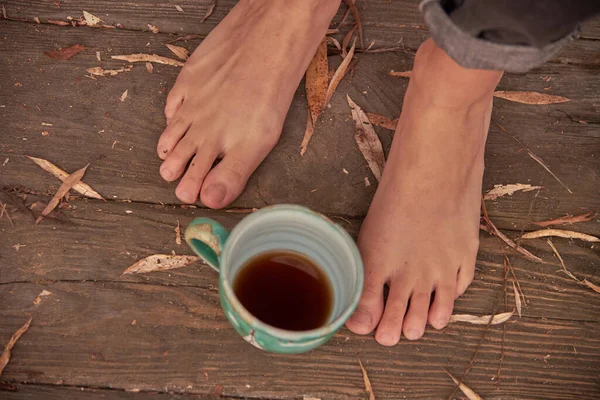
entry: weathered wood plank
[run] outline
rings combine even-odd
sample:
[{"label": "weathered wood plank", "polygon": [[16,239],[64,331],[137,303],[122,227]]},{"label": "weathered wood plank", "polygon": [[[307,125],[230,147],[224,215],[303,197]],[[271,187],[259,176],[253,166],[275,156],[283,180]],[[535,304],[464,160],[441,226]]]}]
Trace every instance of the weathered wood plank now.
[{"label": "weathered wood plank", "polygon": [[[295,397],[310,396],[330,398],[364,397],[362,376],[356,360],[357,353],[365,365],[378,398],[395,400],[401,395],[411,398],[440,398],[452,392],[452,385],[440,367],[448,367],[457,377],[465,369],[486,327],[455,324],[442,331],[428,331],[423,339],[417,342],[404,341],[392,348],[381,347],[370,337],[360,337],[343,330],[321,349],[303,355],[287,356],[264,353],[248,345],[230,328],[219,307],[216,290],[197,288],[128,283],[89,283],[18,284],[0,285],[0,341],[4,342],[28,314],[34,315],[31,327],[18,343],[2,378],[11,382],[98,386],[134,390],[209,394],[216,384],[224,386],[223,395],[261,397]],[[598,387],[598,358],[600,354],[599,322],[568,322],[555,319],[524,318],[511,321],[507,326],[504,363],[499,391],[493,378],[497,371],[502,341],[502,326],[491,327],[467,380],[468,384],[486,398],[500,398],[508,396],[556,398],[595,398]],[[31,302],[43,288],[54,293],[35,307]]]},{"label": "weathered wood plank", "polygon": [[[148,0],[132,2],[123,2],[114,0],[67,2],[58,2],[60,6],[44,0],[29,0],[25,2],[17,0],[5,0],[7,16],[32,22],[35,16],[43,22],[50,20],[65,20],[69,17],[79,18],[85,10],[103,19],[106,23],[114,25],[120,24],[124,29],[150,32],[147,24],[156,25],[161,32],[179,35],[183,33],[205,36],[222,20],[238,1],[232,0],[219,0],[210,16],[204,23],[200,22],[213,3],[213,0],[183,0],[175,2],[184,10],[183,14],[177,10],[174,3],[167,3],[156,0]],[[418,8],[419,0],[371,0],[356,2],[361,15],[366,45],[374,41],[374,48],[394,47],[399,45],[409,50],[415,50],[428,36],[428,31]],[[582,36],[588,40],[579,40],[564,49],[554,61],[592,65],[600,65],[600,60],[597,56],[597,45],[594,41],[600,39],[600,18],[593,18],[583,25]],[[330,27],[338,27],[347,8],[343,3]],[[351,16],[340,28],[346,31],[350,29],[354,21]],[[337,35],[340,41],[345,32]]]},{"label": "weathered wood plank", "polygon": [[[108,389],[81,387],[72,387],[57,385],[8,384],[3,388],[0,384],[0,396],[5,400],[41,399],[48,400],[81,400],[83,397],[87,400],[138,400],[142,399],[163,400],[181,400],[190,398],[188,395],[171,393],[143,392],[129,392],[117,389]],[[212,400],[217,396],[207,395],[194,395],[193,399],[201,399]]]},{"label": "weathered wood plank", "polygon": [[[6,134],[0,146],[0,167],[0,184],[14,186],[21,185],[44,192],[51,188],[49,176],[22,155],[26,154],[45,158],[70,171],[92,162],[85,179],[106,197],[150,202],[177,203],[173,184],[163,183],[158,174],[159,160],[155,154],[155,145],[164,125],[162,111],[166,92],[179,70],[169,66],[157,66],[151,76],[142,65],[115,77],[92,80],[84,77],[86,68],[99,65],[94,52],[99,50],[105,61],[110,55],[145,51],[170,55],[162,44],[168,37],[160,34],[148,36],[124,30],[74,29],[1,21],[5,38],[0,44],[4,59],[0,86],[0,114]],[[487,167],[483,189],[488,190],[495,184],[518,183],[542,184],[545,188],[532,203],[536,193],[520,193],[488,203],[489,212],[500,227],[521,230],[530,220],[543,220],[600,208],[596,187],[600,162],[594,155],[599,136],[597,94],[600,90],[600,75],[595,71],[570,65],[553,64],[526,75],[507,75],[501,83],[501,90],[542,90],[551,85],[551,92],[571,98],[572,102],[550,106],[528,106],[497,99],[494,118],[538,155],[575,193],[569,194],[521,149],[519,145],[492,124],[486,155]],[[306,106],[303,90],[299,89],[291,108],[279,144],[250,180],[246,191],[233,205],[237,207],[255,207],[284,202],[301,203],[326,213],[361,216],[365,214],[376,186],[364,187],[363,178],[370,174],[352,138],[353,127],[343,96],[347,92],[367,111],[393,116],[399,114],[407,80],[387,76],[388,70],[410,68],[410,56],[403,54],[360,55],[354,77],[343,81],[317,127],[317,132],[305,157],[298,154],[304,130]],[[43,55],[43,51],[76,43],[85,44],[90,49],[65,62],[58,62]],[[389,148],[392,132],[379,130],[385,149]],[[580,227],[590,233],[600,233],[598,221]],[[120,66],[124,63],[112,61],[100,64],[106,68]],[[127,89],[129,93],[127,102],[119,102],[119,96]],[[53,127],[42,127],[41,122],[53,123]],[[552,76],[548,83],[539,77]]]},{"label": "weathered wood plank", "polygon": [[[125,269],[139,259],[158,253],[192,254],[185,244],[176,245],[174,229],[178,220],[183,228],[195,217],[212,217],[231,229],[245,214],[240,214],[146,204],[70,200],[71,210],[64,209],[39,225],[34,226],[32,216],[13,207],[15,198],[0,192],[0,200],[8,204],[15,227],[11,228],[7,220],[0,221],[0,234],[8,239],[0,240],[0,283],[22,282],[87,281],[146,283],[215,289],[217,285],[217,274],[200,262],[186,268],[161,273],[119,276]],[[600,296],[577,284],[558,271],[557,261],[544,240],[524,242],[525,247],[554,265],[543,265],[531,263],[511,254],[511,260],[529,303],[523,310],[524,316],[542,318],[556,318],[585,321],[597,321],[600,314]],[[513,254],[486,233],[482,233],[479,258],[480,262],[473,285],[457,303],[457,312],[483,314],[493,308],[494,300],[503,293],[503,251]],[[556,244],[570,270],[578,277],[600,284],[600,259],[597,249],[556,238]],[[361,221],[357,219],[341,219],[333,217],[335,221],[346,228],[353,236],[357,235]],[[28,196],[25,207],[35,201],[35,196]],[[513,292],[509,290],[509,303],[514,304]]]}]

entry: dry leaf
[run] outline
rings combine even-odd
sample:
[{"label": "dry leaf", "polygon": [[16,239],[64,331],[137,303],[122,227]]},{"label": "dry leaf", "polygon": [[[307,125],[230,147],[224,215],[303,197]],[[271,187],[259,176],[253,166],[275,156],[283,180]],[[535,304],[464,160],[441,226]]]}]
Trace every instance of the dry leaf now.
[{"label": "dry leaf", "polygon": [[307,115],[307,120],[306,127],[303,139],[301,145],[300,155],[302,156],[306,153],[307,149],[307,147],[314,133],[314,128],[311,117],[310,112]]},{"label": "dry leaf", "polygon": [[507,195],[511,195],[518,191],[528,192],[534,190],[543,188],[540,186],[533,186],[529,184],[522,184],[518,183],[516,184],[498,185],[494,185],[494,188],[487,192],[484,196],[484,200],[494,200],[499,197]]},{"label": "dry leaf", "polygon": [[561,96],[551,95],[544,93],[535,92],[529,91],[494,91],[494,97],[501,98],[510,101],[526,104],[540,105],[555,104],[562,103],[570,101],[570,99]]},{"label": "dry leaf", "polygon": [[41,134],[43,136],[48,136],[50,134],[49,131],[42,131]]},{"label": "dry leaf", "polygon": [[[514,315],[514,311],[508,312],[497,314],[492,317],[491,315],[478,316],[466,314],[452,314],[448,323],[463,322],[479,325],[494,325],[503,323],[507,321]],[[492,319],[490,323],[490,318]]]},{"label": "dry leaf", "polygon": [[393,119],[380,115],[372,113],[366,113],[369,120],[372,124],[390,130],[395,131],[399,119]]},{"label": "dry leaf", "polygon": [[92,75],[99,76],[114,76],[118,74],[123,72],[127,72],[131,71],[132,67],[133,66],[131,66],[119,69],[112,69],[106,70],[101,67],[92,67],[87,69],[86,71]]},{"label": "dry leaf", "polygon": [[366,160],[368,165],[376,179],[379,181],[383,172],[385,164],[385,158],[381,143],[366,115],[360,107],[347,95],[347,100],[352,112],[352,116],[355,123],[355,139],[361,152]]},{"label": "dry leaf", "polygon": [[60,60],[67,60],[71,58],[87,48],[79,44],[77,44],[72,46],[59,49],[60,50],[48,51],[44,51],[44,54],[53,59]]},{"label": "dry leaf", "polygon": [[202,23],[208,19],[208,18],[213,12],[216,5],[216,0],[214,0],[213,4],[207,9],[207,11],[203,17],[200,22]]},{"label": "dry leaf", "polygon": [[179,58],[183,60],[187,60],[189,56],[189,51],[183,47],[177,46],[170,44],[165,44],[165,46]]},{"label": "dry leaf", "polygon": [[145,273],[158,271],[162,271],[185,267],[195,262],[199,259],[197,256],[175,255],[159,254],[155,254],[140,260],[125,270],[122,275],[134,273]]},{"label": "dry leaf", "polygon": [[453,381],[465,395],[469,400],[484,400],[480,396],[467,386],[464,383],[460,382],[446,370],[447,369],[442,368],[449,376]]},{"label": "dry leaf", "polygon": [[411,70],[407,71],[396,71],[392,70],[388,73],[390,76],[399,77],[410,78],[412,74],[412,72]]},{"label": "dry leaf", "polygon": [[152,74],[153,72],[153,64],[150,62],[146,62],[145,67],[146,65],[146,70],[150,73]]},{"label": "dry leaf", "polygon": [[594,284],[586,279],[584,279],[583,282],[584,284],[593,290],[598,293],[600,293],[600,286]]},{"label": "dry leaf", "polygon": [[128,90],[125,90],[121,96],[120,97],[120,101],[123,102],[125,101],[128,95]]},{"label": "dry leaf", "polygon": [[369,400],[375,400],[375,398],[371,383],[367,373],[359,357],[357,356],[361,370],[362,371],[365,388],[365,390],[369,397]]},{"label": "dry leaf", "polygon": [[47,22],[51,24],[62,26],[69,26],[70,24],[69,22],[57,20],[48,20]]},{"label": "dry leaf", "polygon": [[548,172],[571,194],[573,194],[573,192],[555,175],[543,161],[543,160],[528,149],[527,150],[528,154],[531,158],[537,162]]},{"label": "dry leaf", "polygon": [[185,63],[172,59],[152,54],[148,54],[138,53],[140,54],[122,55],[118,55],[110,57],[114,59],[126,61],[134,63],[135,62],[153,62],[173,66],[182,67]]},{"label": "dry leaf", "polygon": [[513,283],[512,282],[515,299],[515,303],[517,312],[520,318],[522,315],[521,311],[522,309],[522,305],[520,295],[518,291],[514,282]]},{"label": "dry leaf", "polygon": [[148,27],[151,32],[155,34],[159,33],[159,29],[155,26],[151,24],[147,24]]},{"label": "dry leaf", "polygon": [[36,219],[35,224],[39,224],[43,218],[49,214],[58,205],[60,201],[68,192],[71,189],[80,182],[84,175],[89,165],[88,163],[86,166],[76,171],[67,177],[63,182],[51,200],[38,218]]},{"label": "dry leaf", "polygon": [[536,256],[516,243],[501,232],[498,229],[489,218],[487,211],[485,207],[485,203],[482,199],[481,205],[483,213],[483,218],[486,224],[487,225],[480,225],[480,229],[484,230],[491,234],[496,236],[506,243],[510,247],[521,254],[526,258],[534,262],[543,263],[542,259]]},{"label": "dry leaf", "polygon": [[313,126],[316,122],[318,117],[325,107],[328,87],[328,69],[327,46],[327,41],[324,37],[317,50],[306,71],[306,92],[308,105],[312,120]]},{"label": "dry leaf", "polygon": [[181,233],[180,223],[181,222],[177,221],[177,225],[175,229],[174,228],[175,234],[175,240],[177,245],[181,245],[182,244]]},{"label": "dry leaf", "polygon": [[356,40],[355,40],[352,46],[347,55],[337,69],[329,84],[327,91],[326,99],[324,104],[327,105],[330,101],[341,80],[344,76],[352,58],[353,58],[355,48]]},{"label": "dry leaf", "polygon": [[358,28],[361,50],[362,49],[364,48],[363,31],[361,20],[359,13],[354,3],[354,0],[344,0],[344,1],[349,7],[353,15],[356,25]]},{"label": "dry leaf", "polygon": [[19,339],[29,328],[32,321],[32,317],[30,317],[28,321],[20,328],[13,334],[5,348],[0,356],[0,377],[4,369],[8,363],[10,359],[11,355],[11,351],[14,346]]},{"label": "dry leaf", "polygon": [[364,177],[364,181],[365,187],[367,187],[371,186],[371,184],[368,177]]},{"label": "dry leaf", "polygon": [[99,62],[102,62],[101,55],[100,51],[96,51],[96,57]]},{"label": "dry leaf", "polygon": [[578,239],[589,242],[600,242],[600,239],[594,236],[572,231],[555,229],[545,229],[541,230],[525,233],[527,234],[522,235],[521,239],[532,239],[546,237],[558,237],[570,239]]},{"label": "dry leaf", "polygon": [[42,301],[42,297],[52,295],[52,292],[50,292],[44,289],[36,298],[33,302],[34,305],[38,305]]},{"label": "dry leaf", "polygon": [[184,12],[184,11],[181,6],[177,5],[175,5],[176,10],[180,12]]},{"label": "dry leaf", "polygon": [[342,41],[341,50],[341,54],[342,58],[346,58],[347,56],[347,49],[357,27],[357,25],[354,25],[351,29],[344,37]]},{"label": "dry leaf", "polygon": [[86,11],[83,11],[83,15],[87,26],[91,27],[95,27],[99,25],[104,22],[99,18],[93,15]]},{"label": "dry leaf", "polygon": [[38,18],[37,16],[33,18],[34,22],[38,23],[36,24],[41,24],[41,22],[39,18],[39,16]]},{"label": "dry leaf", "polygon": [[[26,156],[47,172],[64,182],[70,174],[59,168],[50,162],[44,159]],[[104,200],[102,196],[87,184],[83,182],[80,182],[72,188],[74,190],[82,195],[86,197],[95,199]]]},{"label": "dry leaf", "polygon": [[561,225],[572,224],[580,222],[586,222],[591,220],[597,216],[597,212],[591,211],[582,215],[574,216],[569,216],[569,215],[555,219],[546,221],[534,222],[532,223],[539,226],[546,227],[552,225]]},{"label": "dry leaf", "polygon": [[340,42],[336,39],[332,37],[326,37],[327,41],[331,43],[337,48],[340,53],[342,52],[342,50]]}]

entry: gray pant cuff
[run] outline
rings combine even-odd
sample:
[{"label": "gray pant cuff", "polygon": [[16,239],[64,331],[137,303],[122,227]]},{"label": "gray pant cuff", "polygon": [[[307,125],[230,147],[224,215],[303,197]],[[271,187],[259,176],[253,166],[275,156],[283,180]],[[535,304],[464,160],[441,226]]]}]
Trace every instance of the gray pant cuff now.
[{"label": "gray pant cuff", "polygon": [[564,37],[552,43],[541,48],[526,46],[495,43],[474,37],[461,30],[451,19],[442,7],[439,0],[423,0],[419,5],[431,35],[436,44],[441,48],[455,61],[460,65],[466,68],[493,70],[500,70],[519,73],[526,72],[533,68],[537,67],[555,56],[563,46],[574,38],[578,34],[579,29]]}]

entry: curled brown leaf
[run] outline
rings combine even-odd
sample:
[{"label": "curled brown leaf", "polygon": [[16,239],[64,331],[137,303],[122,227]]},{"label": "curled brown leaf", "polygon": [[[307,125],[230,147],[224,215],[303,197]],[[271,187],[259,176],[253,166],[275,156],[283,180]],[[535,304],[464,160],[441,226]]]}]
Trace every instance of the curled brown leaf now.
[{"label": "curled brown leaf", "polygon": [[540,226],[545,227],[553,225],[565,225],[589,221],[596,217],[598,213],[594,211],[590,211],[590,212],[583,214],[575,216],[571,216],[569,215],[546,221],[532,222],[536,225]]},{"label": "curled brown leaf", "polygon": [[372,124],[389,130],[395,131],[398,122],[398,118],[394,119],[389,118],[384,116],[372,113],[366,113],[369,120]]},{"label": "curled brown leaf", "polygon": [[112,56],[111,58],[125,61],[134,63],[137,62],[152,62],[157,63],[179,67],[181,67],[185,64],[183,62],[169,58],[160,56],[153,54],[148,54],[138,53],[140,54],[120,55]]},{"label": "curled brown leaf", "polygon": [[494,97],[501,98],[506,100],[525,104],[538,105],[558,104],[570,101],[568,98],[560,96],[530,91],[494,91]]},{"label": "curled brown leaf", "polygon": [[323,38],[318,48],[307,69],[305,82],[308,105],[312,120],[313,126],[316,122],[318,117],[325,107],[328,87],[328,70],[327,45],[327,39]]},{"label": "curled brown leaf", "polygon": [[44,210],[42,212],[40,216],[36,219],[35,224],[39,224],[43,218],[49,214],[59,203],[62,198],[82,179],[89,165],[88,163],[86,166],[76,171],[70,175],[66,178]]},{"label": "curled brown leaf", "polygon": [[514,315],[514,311],[496,314],[492,318],[492,315],[477,316],[468,314],[452,314],[448,323],[463,322],[479,325],[488,325],[486,324],[494,325],[503,323],[507,321]]},{"label": "curled brown leaf", "polygon": [[385,165],[385,157],[381,143],[372,125],[363,110],[347,95],[347,100],[350,107],[355,125],[355,139],[361,152],[374,176],[379,182]]},{"label": "curled brown leaf", "polygon": [[11,352],[13,348],[16,343],[24,333],[28,330],[30,326],[32,321],[32,317],[30,316],[29,320],[20,328],[13,334],[8,343],[5,347],[3,351],[0,355],[0,377],[4,369],[10,360]]},{"label": "curled brown leaf", "polygon": [[[26,156],[44,170],[64,182],[69,176],[69,173],[66,172],[50,162],[44,159],[28,156]],[[91,187],[87,184],[81,181],[75,185],[72,189],[86,197],[102,200],[105,200],[102,196]]]},{"label": "curled brown leaf", "polygon": [[590,235],[578,232],[566,230],[552,229],[543,229],[545,230],[540,230],[526,233],[521,236],[522,239],[532,239],[546,237],[558,237],[570,239],[577,239],[589,242],[600,242],[600,238]]},{"label": "curled brown leaf", "polygon": [[122,274],[123,275],[134,273],[139,273],[137,274],[145,273],[175,269],[185,267],[199,260],[198,256],[179,255],[155,254],[138,261],[126,269]]},{"label": "curled brown leaf", "polygon": [[44,51],[45,55],[53,59],[60,60],[68,60],[77,54],[85,50],[87,48],[79,44],[75,44],[75,45],[67,47],[62,48],[58,50],[50,51]]}]

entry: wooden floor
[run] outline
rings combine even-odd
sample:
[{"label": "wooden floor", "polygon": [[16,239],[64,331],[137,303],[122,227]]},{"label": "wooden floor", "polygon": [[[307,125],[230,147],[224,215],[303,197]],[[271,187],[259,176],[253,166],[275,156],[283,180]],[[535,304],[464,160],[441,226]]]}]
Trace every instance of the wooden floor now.
[{"label": "wooden floor", "polygon": [[[440,331],[428,328],[423,339],[387,348],[377,345],[372,336],[357,336],[343,329],[324,347],[300,356],[268,355],[246,344],[229,325],[219,306],[216,273],[200,263],[170,272],[120,277],[123,270],[140,258],[157,253],[190,254],[186,246],[176,245],[174,228],[200,216],[212,216],[232,228],[247,209],[285,202],[300,203],[329,215],[356,236],[376,186],[364,186],[364,176],[375,182],[353,140],[353,125],[344,95],[348,93],[365,111],[397,117],[408,81],[388,76],[387,71],[410,69],[415,49],[428,36],[414,0],[358,0],[367,44],[375,40],[374,49],[402,45],[404,50],[358,55],[354,76],[343,79],[304,157],[298,156],[306,119],[306,100],[303,85],[296,94],[279,144],[250,180],[246,190],[227,212],[180,206],[174,195],[175,185],[160,180],[155,145],[164,125],[163,109],[166,96],[180,69],[158,64],[150,75],[141,63],[127,73],[93,80],[85,77],[87,67],[117,68],[124,65],[109,56],[144,52],[170,56],[163,43],[185,34],[205,36],[232,7],[234,0],[220,0],[207,22],[199,23],[213,0],[137,1],[2,0],[9,20],[0,20],[0,194],[15,227],[5,217],[0,220],[0,349],[31,314],[33,325],[17,344],[0,381],[0,399],[148,399],[183,399],[193,395],[206,398],[325,399],[367,398],[357,356],[363,361],[378,399],[449,398],[455,387],[441,367],[461,377],[478,349],[465,383],[485,398],[591,399],[600,397],[600,295],[565,276],[545,239],[526,241],[523,246],[548,263],[531,263],[483,231],[475,280],[465,295],[457,301],[455,312],[481,315],[505,311],[505,288],[508,288],[508,310],[513,310],[512,276],[505,283],[502,256],[508,254],[527,301],[522,317],[491,327],[455,323]],[[496,99],[486,154],[485,192],[497,184],[526,183],[544,186],[541,191],[518,193],[486,202],[491,220],[511,238],[536,228],[533,222],[600,209],[600,19],[585,24],[582,34],[549,63],[527,74],[507,74],[500,83],[500,90],[530,90],[568,97],[571,102],[554,105],[526,105]],[[85,179],[108,200],[104,202],[73,197],[39,225],[33,225],[41,202],[47,203],[61,183],[24,156],[42,157],[71,172],[90,163]],[[600,246],[556,237],[553,241],[573,275],[600,284]],[[118,29],[60,26],[46,21],[80,17],[85,9]],[[51,60],[42,52],[76,44],[88,49],[68,61]],[[599,236],[599,217],[565,228]],[[572,195],[522,149],[533,151],[572,191]],[[392,132],[377,128],[387,153]],[[33,301],[43,289],[53,293],[36,305]],[[177,43],[192,51],[202,39]],[[161,33],[150,33],[147,24],[154,24]],[[342,28],[341,36],[351,27],[351,18]],[[330,63],[339,64],[339,56],[332,53]],[[498,126],[521,140],[519,144]],[[127,90],[127,100],[118,99]]]}]

